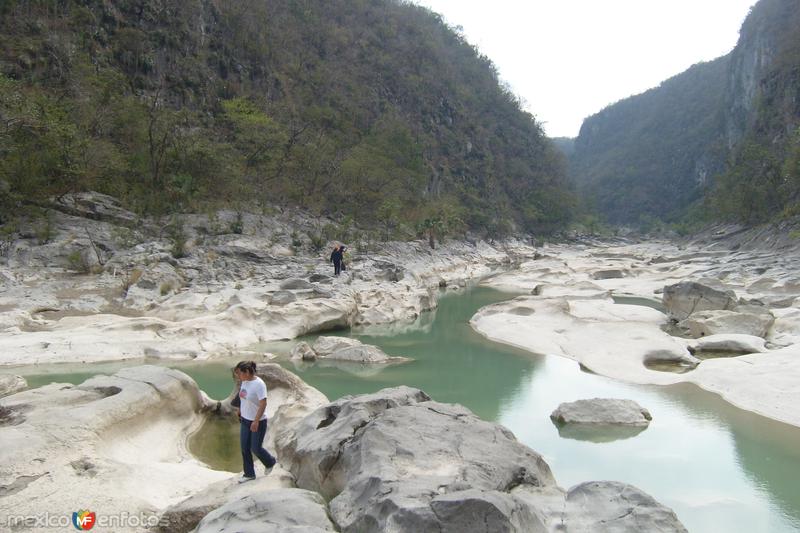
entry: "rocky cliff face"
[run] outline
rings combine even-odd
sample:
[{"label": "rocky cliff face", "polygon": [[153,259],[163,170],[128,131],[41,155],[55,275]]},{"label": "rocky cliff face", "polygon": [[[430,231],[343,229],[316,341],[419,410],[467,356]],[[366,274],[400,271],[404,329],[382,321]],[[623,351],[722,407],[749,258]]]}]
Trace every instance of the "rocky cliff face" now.
[{"label": "rocky cliff face", "polygon": [[[669,221],[684,216],[690,206],[708,196],[716,206],[719,195],[723,205],[718,206],[721,216],[750,217],[750,212],[778,212],[797,194],[791,191],[780,191],[775,199],[768,193],[782,187],[771,175],[793,176],[790,165],[800,118],[800,0],[762,0],[752,8],[741,29],[739,41],[731,53],[711,62],[696,65],[647,92],[621,101],[586,119],[575,144],[575,154],[571,158],[572,173],[596,208],[613,222],[635,222],[644,217],[654,217]],[[741,189],[738,200],[726,198],[728,191]],[[733,178],[715,182],[716,175],[734,174]],[[742,180],[748,181],[747,187],[737,187]],[[759,151],[747,150],[754,143]],[[759,163],[748,165],[757,156]]]},{"label": "rocky cliff face", "polygon": [[586,201],[614,223],[632,223],[647,215],[667,219],[675,216],[701,194],[711,175],[720,171],[724,160],[719,150],[723,125],[722,105],[729,58],[723,57],[711,62],[698,64],[686,71],[665,81],[658,87],[610,106],[585,120],[575,144],[575,151],[570,160],[572,173]]}]

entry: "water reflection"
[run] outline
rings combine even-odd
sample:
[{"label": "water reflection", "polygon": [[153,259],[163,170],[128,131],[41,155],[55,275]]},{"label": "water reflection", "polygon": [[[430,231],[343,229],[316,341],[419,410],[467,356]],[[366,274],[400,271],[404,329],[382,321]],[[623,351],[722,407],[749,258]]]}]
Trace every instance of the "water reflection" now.
[{"label": "water reflection", "polygon": [[636,436],[648,428],[640,426],[597,426],[595,427],[577,424],[559,424],[554,422],[555,425],[561,438],[600,443],[611,442],[631,438]]}]

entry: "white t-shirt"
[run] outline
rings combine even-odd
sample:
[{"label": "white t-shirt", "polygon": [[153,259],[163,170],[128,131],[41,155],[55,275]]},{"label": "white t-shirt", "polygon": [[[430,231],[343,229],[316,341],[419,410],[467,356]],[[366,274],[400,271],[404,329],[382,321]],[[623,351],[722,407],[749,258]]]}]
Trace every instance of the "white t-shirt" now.
[{"label": "white t-shirt", "polygon": [[[258,410],[259,402],[267,397],[267,389],[266,385],[262,379],[256,376],[253,380],[246,381],[242,380],[239,396],[241,401],[240,410],[242,418],[249,420],[254,420]],[[267,418],[266,409],[259,420],[263,420]]]}]

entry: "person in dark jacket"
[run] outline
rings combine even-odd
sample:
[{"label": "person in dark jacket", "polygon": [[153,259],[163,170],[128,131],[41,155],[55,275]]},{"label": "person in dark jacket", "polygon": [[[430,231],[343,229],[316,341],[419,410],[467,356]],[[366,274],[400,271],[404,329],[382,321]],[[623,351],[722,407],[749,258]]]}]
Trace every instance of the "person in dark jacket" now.
[{"label": "person in dark jacket", "polygon": [[337,277],[340,273],[342,264],[343,256],[343,247],[339,246],[336,246],[331,254],[330,259],[334,266],[334,273]]}]

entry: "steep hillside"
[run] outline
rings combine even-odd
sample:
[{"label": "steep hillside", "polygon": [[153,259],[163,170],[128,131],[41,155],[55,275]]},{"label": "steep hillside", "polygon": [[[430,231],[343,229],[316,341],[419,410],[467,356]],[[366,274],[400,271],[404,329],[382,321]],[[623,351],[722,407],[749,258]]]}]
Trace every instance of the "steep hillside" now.
[{"label": "steep hillside", "polygon": [[752,10],[742,28],[739,41],[732,53],[726,99],[726,134],[730,153],[728,169],[719,178],[710,196],[710,203],[723,218],[753,223],[800,213],[800,0],[761,0]]},{"label": "steep hillside", "polygon": [[522,111],[516,98],[500,86],[492,63],[430,11],[398,0],[123,0],[112,2],[97,0],[6,0],[0,4],[0,113],[6,128],[0,132],[0,196],[6,205],[90,187],[123,198],[130,207],[145,212],[163,212],[241,202],[296,205],[322,212],[352,216],[363,222],[380,222],[387,230],[414,224],[446,231],[466,225],[498,234],[515,227],[534,231],[556,229],[569,219],[573,201],[564,181],[564,163],[531,115]]},{"label": "steep hillside", "polygon": [[728,64],[726,57],[711,62],[699,64],[664,82],[657,88],[619,102],[586,119],[575,142],[572,167],[582,194],[588,203],[615,223],[631,223],[650,216],[664,219],[677,218],[700,195],[710,176],[722,169],[722,100]]},{"label": "steep hillside", "polygon": [[586,120],[575,143],[575,152],[571,160],[571,170],[587,202],[612,222],[635,223],[655,218],[667,221],[703,216],[754,223],[795,211],[800,197],[800,45],[800,0],[761,0],[751,11],[741,28],[739,41],[731,53],[712,62],[697,65],[662,83],[659,87],[617,103]]}]

